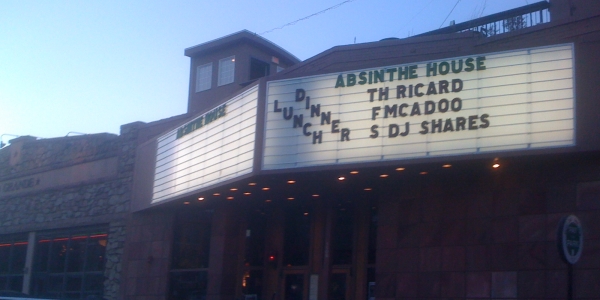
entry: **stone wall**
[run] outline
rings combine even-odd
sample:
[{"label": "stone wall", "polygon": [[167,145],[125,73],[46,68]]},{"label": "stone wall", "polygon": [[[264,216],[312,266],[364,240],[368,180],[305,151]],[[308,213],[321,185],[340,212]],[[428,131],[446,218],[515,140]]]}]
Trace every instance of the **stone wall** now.
[{"label": "stone wall", "polygon": [[121,276],[123,261],[123,255],[126,233],[124,221],[118,221],[116,222],[112,222],[109,227],[109,232],[108,241],[105,254],[107,259],[105,267],[104,298],[107,299],[119,299],[119,290],[121,283]]},{"label": "stone wall", "polygon": [[11,140],[11,145],[0,150],[0,182],[8,177],[18,176],[29,173],[33,173],[80,163],[87,161],[101,159],[116,156],[119,149],[118,146],[121,141],[117,136],[112,134],[103,133],[98,134],[56,138],[44,139],[37,140],[33,137],[26,136]]},{"label": "stone wall", "polygon": [[[135,151],[139,126],[144,123],[133,123],[122,126],[120,136],[109,134],[98,134],[37,140],[33,137],[22,137],[12,140],[10,145],[0,150],[0,184],[10,183],[23,178],[42,178],[43,183],[36,187],[0,194],[0,234],[20,233],[103,224],[108,225],[109,233],[106,251],[104,298],[108,300],[119,299],[123,253],[126,235],[125,220],[129,214]],[[57,176],[64,178],[53,178]]]}]

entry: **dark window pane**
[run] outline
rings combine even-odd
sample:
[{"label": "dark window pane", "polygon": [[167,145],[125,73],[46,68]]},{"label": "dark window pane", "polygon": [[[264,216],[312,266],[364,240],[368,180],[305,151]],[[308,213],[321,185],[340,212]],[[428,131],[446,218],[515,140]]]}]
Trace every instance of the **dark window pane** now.
[{"label": "dark window pane", "polygon": [[17,242],[13,245],[12,249],[10,267],[10,273],[15,274],[22,274],[25,266],[25,262],[27,250],[27,242],[21,242]]},{"label": "dark window pane", "polygon": [[329,299],[334,300],[345,300],[346,298],[346,288],[347,290],[346,282],[347,278],[345,273],[333,273],[335,274],[331,274],[330,283],[330,295]]},{"label": "dark window pane", "polygon": [[308,264],[310,237],[310,215],[312,214],[305,215],[302,207],[296,206],[291,206],[286,212],[284,242],[284,247],[283,264],[286,265],[299,266]]},{"label": "dark window pane", "polygon": [[87,237],[85,236],[75,236],[77,237],[72,237],[69,245],[68,254],[67,267],[66,272],[79,272],[83,270],[85,254],[86,241]]},{"label": "dark window pane", "polygon": [[248,295],[254,294],[257,295],[257,299],[262,299],[261,295],[263,286],[263,272],[259,270],[255,270],[246,272],[243,279],[242,290],[243,294]]},{"label": "dark window pane", "polygon": [[71,292],[76,291],[80,291],[82,286],[82,275],[69,275],[66,277],[66,281],[65,290]]},{"label": "dark window pane", "polygon": [[43,295],[46,291],[46,286],[47,276],[39,274],[35,274],[32,279],[31,290],[33,295]]},{"label": "dark window pane", "polygon": [[102,292],[104,287],[104,277],[102,273],[98,273],[100,274],[86,274],[84,280],[84,291],[90,293],[95,293]]},{"label": "dark window pane", "polygon": [[376,254],[377,232],[377,210],[375,206],[374,205],[371,209],[371,218],[369,226],[368,257],[368,263],[371,264],[375,264],[376,260]]},{"label": "dark window pane", "polygon": [[0,290],[3,290],[8,289],[7,285],[8,281],[8,277],[6,276],[0,276]]},{"label": "dark window pane", "polygon": [[336,214],[333,231],[332,242],[333,253],[332,254],[332,261],[334,265],[347,264],[352,264],[353,232],[353,214],[350,206],[346,204],[338,207]]},{"label": "dark window pane", "polygon": [[35,254],[34,265],[33,270],[39,272],[43,272],[47,271],[49,254],[49,251],[51,243],[49,240],[39,240],[36,247]]},{"label": "dark window pane", "polygon": [[184,213],[179,215],[177,223],[175,226],[173,250],[172,255],[172,269],[195,269],[208,267],[210,242],[210,236],[211,228],[210,224],[212,214],[207,212],[196,212],[192,213]]},{"label": "dark window pane", "polygon": [[68,246],[68,238],[59,238],[53,240],[50,247],[49,260],[49,272],[64,272],[65,268],[66,259]]},{"label": "dark window pane", "polygon": [[63,276],[61,275],[56,275],[52,276],[49,276],[46,287],[48,292],[59,292],[63,290]]},{"label": "dark window pane", "polygon": [[285,289],[284,300],[304,300],[303,294],[304,286],[304,274],[286,274],[285,277]]},{"label": "dark window pane", "polygon": [[20,292],[22,291],[23,281],[23,277],[22,275],[20,276],[10,276],[8,279],[8,290]]},{"label": "dark window pane", "polygon": [[172,300],[200,300],[206,298],[207,286],[207,271],[187,272],[183,272],[171,272],[169,299]]},{"label": "dark window pane", "polygon": [[104,268],[105,257],[105,253],[107,242],[106,235],[98,235],[90,237],[88,242],[86,258],[86,271],[102,271]]},{"label": "dark window pane", "polygon": [[11,248],[11,243],[7,243],[5,244],[1,244],[0,247],[0,274],[5,274],[9,272],[9,264]]},{"label": "dark window pane", "polygon": [[250,71],[250,75],[249,80],[251,80],[255,79],[269,75],[270,71],[270,67],[269,63],[264,62],[260,60],[253,58],[251,58]]},{"label": "dark window pane", "polygon": [[265,257],[265,240],[266,222],[266,218],[262,214],[256,213],[252,213],[248,219],[248,225],[246,234],[245,251],[245,264],[248,266],[260,266],[264,265]]},{"label": "dark window pane", "polygon": [[81,299],[88,295],[103,295],[103,277],[105,249],[107,242],[106,230],[99,227],[82,227],[77,229],[41,233],[38,237],[37,248],[34,257],[34,263],[31,293],[35,296],[46,298],[63,299]]},{"label": "dark window pane", "polygon": [[62,299],[81,299],[81,294],[79,293],[64,293]]}]

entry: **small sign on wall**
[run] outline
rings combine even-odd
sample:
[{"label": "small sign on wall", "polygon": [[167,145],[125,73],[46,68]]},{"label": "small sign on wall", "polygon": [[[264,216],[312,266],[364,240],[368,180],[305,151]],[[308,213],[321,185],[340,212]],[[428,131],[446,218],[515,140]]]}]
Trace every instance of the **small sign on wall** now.
[{"label": "small sign on wall", "polygon": [[562,259],[569,264],[573,265],[578,262],[581,256],[583,248],[583,232],[580,220],[574,215],[570,215],[563,218],[559,224],[557,240],[558,244],[558,249]]}]

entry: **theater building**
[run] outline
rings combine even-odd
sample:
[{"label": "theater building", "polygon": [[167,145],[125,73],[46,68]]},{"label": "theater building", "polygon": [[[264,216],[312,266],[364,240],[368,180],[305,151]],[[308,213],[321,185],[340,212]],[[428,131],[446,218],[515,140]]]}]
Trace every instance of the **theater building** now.
[{"label": "theater building", "polygon": [[584,246],[580,259],[574,266],[572,291],[577,299],[597,298],[600,293],[600,168],[600,107],[597,96],[600,64],[600,5],[589,1],[545,1],[413,37],[334,47],[302,62],[269,41],[244,31],[185,50],[191,61],[188,117],[137,146],[130,220],[125,251],[123,298],[131,299],[328,299],[565,298],[569,292],[569,269],[559,256],[556,232],[562,217],[573,214],[582,221]]}]

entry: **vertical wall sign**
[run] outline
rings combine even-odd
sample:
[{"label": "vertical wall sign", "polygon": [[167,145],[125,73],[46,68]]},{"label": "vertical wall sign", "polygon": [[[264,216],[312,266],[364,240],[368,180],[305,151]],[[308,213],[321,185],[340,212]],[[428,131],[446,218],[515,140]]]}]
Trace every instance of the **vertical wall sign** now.
[{"label": "vertical wall sign", "polygon": [[268,82],[263,169],[281,169],[311,166],[395,160],[451,155],[468,155],[485,152],[571,146],[575,145],[574,130],[574,113],[573,46],[568,44],[421,62],[276,81]]},{"label": "vertical wall sign", "polygon": [[216,107],[158,138],[158,143],[152,203],[156,203],[248,173],[252,171],[253,164],[258,87],[257,85],[223,104]]},{"label": "vertical wall sign", "polygon": [[577,217],[573,215],[569,215],[561,220],[559,227],[557,240],[560,254],[563,260],[571,265],[576,263],[580,259],[583,248],[583,232],[581,223]]}]

